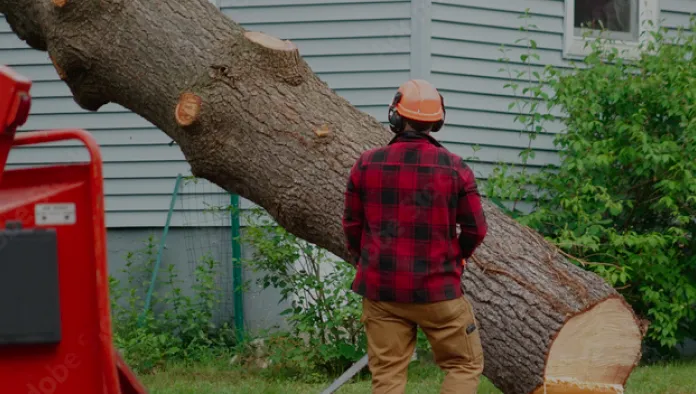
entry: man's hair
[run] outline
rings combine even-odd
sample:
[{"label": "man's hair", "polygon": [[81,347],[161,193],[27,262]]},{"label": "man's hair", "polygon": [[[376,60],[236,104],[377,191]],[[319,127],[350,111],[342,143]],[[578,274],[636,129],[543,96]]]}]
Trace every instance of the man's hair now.
[{"label": "man's hair", "polygon": [[406,123],[412,127],[415,131],[420,132],[424,132],[431,128],[433,126],[433,122],[428,122],[418,121],[410,119],[405,119]]}]

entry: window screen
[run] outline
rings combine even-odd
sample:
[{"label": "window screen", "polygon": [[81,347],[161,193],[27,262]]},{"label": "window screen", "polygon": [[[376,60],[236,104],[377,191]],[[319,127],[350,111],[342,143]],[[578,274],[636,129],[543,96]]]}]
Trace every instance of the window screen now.
[{"label": "window screen", "polygon": [[639,19],[638,0],[575,0],[574,11],[574,24],[576,36],[581,36],[589,29],[599,31],[604,29],[610,32],[609,38],[620,40],[638,40],[639,36]]}]

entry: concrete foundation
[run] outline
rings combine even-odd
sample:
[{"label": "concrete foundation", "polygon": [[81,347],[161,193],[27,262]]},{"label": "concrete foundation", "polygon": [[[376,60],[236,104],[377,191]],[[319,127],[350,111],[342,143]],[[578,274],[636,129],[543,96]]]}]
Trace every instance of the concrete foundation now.
[{"label": "concrete foundation", "polygon": [[[168,266],[174,266],[180,280],[185,282],[180,285],[186,294],[192,294],[191,289],[194,283],[196,267],[206,258],[211,258],[220,263],[215,280],[222,290],[222,300],[216,311],[216,321],[234,324],[232,258],[230,232],[229,228],[207,228],[170,228],[158,273],[159,278],[166,279],[168,275]],[[129,260],[139,267],[144,267],[147,260],[155,261],[163,229],[159,228],[149,229],[145,228],[127,229],[108,229],[108,259],[110,275],[125,282],[127,277],[124,271]],[[243,270],[243,281],[249,281],[249,288],[244,294],[244,316],[247,329],[252,333],[267,329],[286,328],[285,321],[279,313],[287,307],[288,303],[279,303],[280,297],[279,292],[274,289],[263,290],[255,284],[256,274],[247,269]],[[252,251],[250,247],[242,245],[243,258],[250,258]],[[153,235],[155,243],[151,248],[151,255],[143,251],[148,249],[147,240]],[[143,296],[148,290],[144,286],[138,290]],[[151,269],[141,275],[149,280]]]}]

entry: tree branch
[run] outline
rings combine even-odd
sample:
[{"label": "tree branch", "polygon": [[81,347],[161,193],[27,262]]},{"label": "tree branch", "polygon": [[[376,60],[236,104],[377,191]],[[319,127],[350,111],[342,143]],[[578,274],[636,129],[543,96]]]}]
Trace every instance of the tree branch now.
[{"label": "tree branch", "polygon": [[50,7],[50,2],[22,0],[0,0],[0,13],[4,14],[14,33],[21,39],[27,42],[33,48],[43,51],[47,51],[46,36],[44,32]]}]

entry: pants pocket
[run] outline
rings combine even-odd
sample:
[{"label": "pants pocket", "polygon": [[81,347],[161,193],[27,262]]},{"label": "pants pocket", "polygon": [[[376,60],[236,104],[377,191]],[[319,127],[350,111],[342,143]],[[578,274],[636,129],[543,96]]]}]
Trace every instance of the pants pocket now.
[{"label": "pants pocket", "polygon": [[483,365],[482,351],[478,328],[469,303],[462,297],[451,302],[447,308],[442,308],[446,313],[433,318],[428,322],[432,325],[423,328],[431,343],[435,360],[440,367],[447,371],[468,371],[475,374],[482,369]]},{"label": "pants pocket", "polygon": [[368,318],[369,308],[370,307],[369,302],[366,298],[363,298],[362,303],[362,310],[361,314],[360,321],[363,325],[365,324]]},{"label": "pants pocket", "polygon": [[462,300],[465,305],[466,312],[465,315],[465,326],[466,340],[473,359],[474,360],[480,360],[483,356],[483,350],[480,335],[480,331],[478,323],[476,319],[473,307],[466,297],[463,295]]}]

